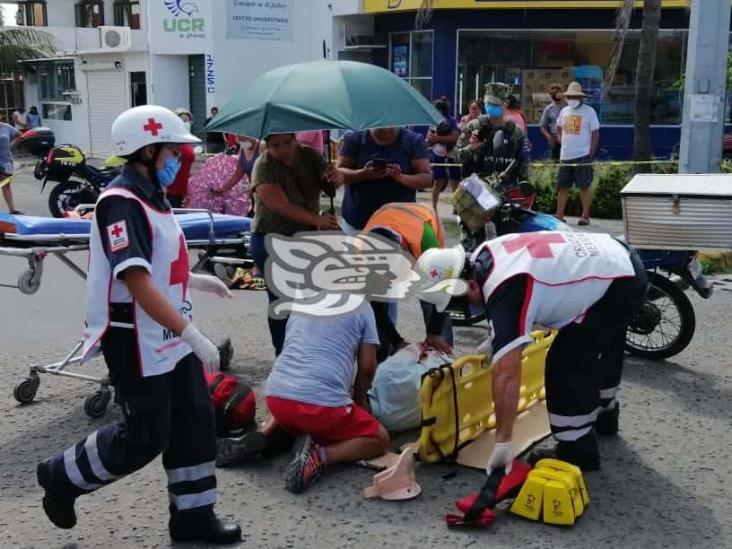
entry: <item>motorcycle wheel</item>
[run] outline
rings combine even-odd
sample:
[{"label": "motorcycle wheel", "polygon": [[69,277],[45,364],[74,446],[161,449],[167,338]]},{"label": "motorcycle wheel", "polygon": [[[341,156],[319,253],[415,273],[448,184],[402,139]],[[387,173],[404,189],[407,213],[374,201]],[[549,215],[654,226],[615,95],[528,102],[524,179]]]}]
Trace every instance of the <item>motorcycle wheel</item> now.
[{"label": "motorcycle wheel", "polygon": [[662,360],[678,354],[686,348],[691,341],[695,332],[695,314],[692,303],[682,289],[671,280],[657,273],[649,272],[649,291],[640,311],[631,320],[626,335],[626,350],[633,355],[653,360]]},{"label": "motorcycle wheel", "polygon": [[86,204],[95,203],[99,195],[91,189],[84,183],[80,181],[69,180],[57,184],[50,192],[48,202],[49,210],[53,217],[63,217],[63,213],[72,210],[81,204]]}]

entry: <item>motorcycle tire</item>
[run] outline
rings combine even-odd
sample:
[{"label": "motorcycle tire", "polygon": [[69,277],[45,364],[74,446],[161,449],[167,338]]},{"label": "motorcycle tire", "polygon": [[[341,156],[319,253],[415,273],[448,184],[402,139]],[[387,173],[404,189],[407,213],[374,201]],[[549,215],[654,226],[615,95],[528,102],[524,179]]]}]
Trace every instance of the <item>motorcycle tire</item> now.
[{"label": "motorcycle tire", "polygon": [[95,203],[99,194],[92,190],[84,183],[80,181],[69,180],[57,184],[50,192],[48,202],[49,210],[52,216],[58,218],[63,217],[63,213],[72,210],[81,204],[91,204]]},{"label": "motorcycle tire", "polygon": [[[692,303],[688,297],[678,285],[664,276],[654,272],[649,272],[649,289],[647,297],[641,309],[631,321],[626,334],[626,350],[633,355],[652,360],[662,360],[677,355],[687,347],[693,338],[695,331],[696,318]],[[670,316],[678,316],[677,325],[670,321]],[[656,342],[651,338],[655,334]],[[668,304],[661,303],[668,300]],[[663,329],[664,324],[668,329]]]}]

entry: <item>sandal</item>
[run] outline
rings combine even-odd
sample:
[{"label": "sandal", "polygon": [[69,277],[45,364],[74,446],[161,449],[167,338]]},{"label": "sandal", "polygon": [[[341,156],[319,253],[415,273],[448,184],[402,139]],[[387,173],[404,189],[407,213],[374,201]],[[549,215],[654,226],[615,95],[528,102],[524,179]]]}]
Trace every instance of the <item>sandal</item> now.
[{"label": "sandal", "polygon": [[578,218],[577,225],[580,226],[585,226],[590,225],[590,219],[587,217],[583,217],[585,216]]}]

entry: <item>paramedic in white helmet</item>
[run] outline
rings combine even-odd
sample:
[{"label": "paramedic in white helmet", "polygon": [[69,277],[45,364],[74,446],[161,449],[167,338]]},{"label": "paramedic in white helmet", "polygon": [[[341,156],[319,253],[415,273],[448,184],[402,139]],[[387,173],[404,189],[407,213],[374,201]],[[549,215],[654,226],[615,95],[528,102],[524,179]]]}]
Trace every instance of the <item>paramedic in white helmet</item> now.
[{"label": "paramedic in white helmet", "polygon": [[[537,326],[556,329],[558,333],[548,352],[545,370],[546,399],[552,433],[557,443],[555,449],[538,451],[528,458],[530,462],[546,457],[557,457],[590,472],[601,467],[596,435],[615,435],[618,430],[619,406],[616,397],[621,377],[627,324],[644,301],[648,283],[643,265],[634,250],[607,234],[536,232],[507,235],[483,242],[466,261],[462,248],[428,250],[417,262],[423,273],[432,273],[435,288],[453,282],[457,276],[468,284],[467,294],[453,301],[467,300],[471,305],[484,305],[487,318],[493,324],[493,395],[496,413],[496,445],[486,465],[487,473],[502,467],[508,472],[516,451],[511,442],[520,394],[522,349],[533,340],[530,332]],[[448,307],[461,309],[466,304],[450,303]]]},{"label": "paramedic in white helmet", "polygon": [[124,420],[103,427],[37,467],[38,483],[44,488],[43,507],[49,519],[59,528],[72,528],[76,523],[75,498],[96,490],[145,466],[162,452],[162,462],[167,474],[170,506],[169,532],[173,541],[202,541],[215,544],[231,543],[240,540],[240,526],[217,519],[213,509],[216,497],[214,413],[202,370],[217,371],[219,364],[219,350],[193,326],[189,288],[212,292],[224,298],[232,295],[216,277],[190,274],[186,241],[165,196],[164,189],[176,178],[180,144],[199,143],[179,117],[164,107],[148,105],[133,108],[121,114],[112,125],[111,136],[118,155],[128,159],[121,173],[99,197],[91,227],[83,363],[102,351]]}]

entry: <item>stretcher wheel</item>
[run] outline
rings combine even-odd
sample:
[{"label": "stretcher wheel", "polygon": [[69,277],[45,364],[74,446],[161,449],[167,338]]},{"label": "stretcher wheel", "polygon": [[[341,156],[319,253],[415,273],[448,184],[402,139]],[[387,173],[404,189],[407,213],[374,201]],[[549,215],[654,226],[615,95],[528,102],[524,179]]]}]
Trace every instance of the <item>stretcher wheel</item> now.
[{"label": "stretcher wheel", "polygon": [[226,339],[223,343],[218,346],[220,357],[220,370],[224,371],[228,371],[232,360],[234,355],[234,349],[231,343],[230,339]]},{"label": "stretcher wheel", "polygon": [[84,410],[87,415],[92,418],[99,418],[105,415],[109,403],[111,399],[111,391],[107,390],[100,390],[88,396],[84,402]]},{"label": "stretcher wheel", "polygon": [[29,269],[20,274],[18,278],[18,288],[20,292],[27,295],[31,295],[37,292],[40,287],[40,278],[35,270]]},{"label": "stretcher wheel", "polygon": [[40,383],[40,378],[36,377],[29,377],[24,380],[15,386],[13,393],[14,398],[21,404],[26,404],[32,402],[36,396],[38,387]]}]

